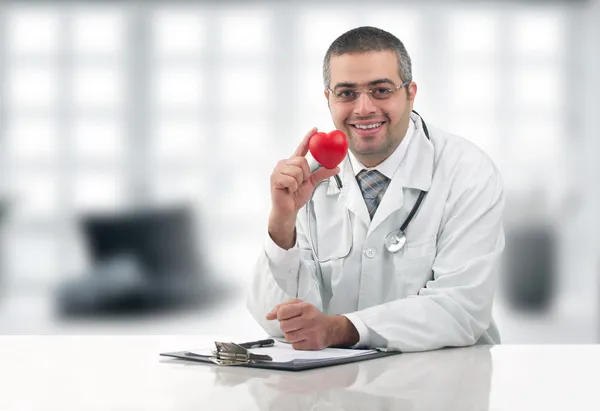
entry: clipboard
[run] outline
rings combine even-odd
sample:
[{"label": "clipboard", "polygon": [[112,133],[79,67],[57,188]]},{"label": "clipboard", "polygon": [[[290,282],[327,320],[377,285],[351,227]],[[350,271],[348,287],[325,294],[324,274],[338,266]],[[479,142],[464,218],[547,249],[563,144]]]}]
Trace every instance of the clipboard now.
[{"label": "clipboard", "polygon": [[187,351],[170,352],[160,353],[160,356],[170,357],[182,360],[197,362],[208,363],[221,366],[234,366],[289,371],[301,371],[363,361],[400,354],[400,352],[388,352],[377,350],[372,351],[374,352],[354,356],[344,357],[313,359],[295,359],[290,361],[282,362],[274,361],[270,356],[261,354],[254,354],[244,347],[249,344],[239,344],[228,342],[221,342],[215,341],[215,348],[212,355],[202,355]]}]

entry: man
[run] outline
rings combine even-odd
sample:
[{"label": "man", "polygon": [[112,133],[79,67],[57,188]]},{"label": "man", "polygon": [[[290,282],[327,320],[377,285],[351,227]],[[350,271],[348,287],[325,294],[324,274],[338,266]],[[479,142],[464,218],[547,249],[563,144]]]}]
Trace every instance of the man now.
[{"label": "man", "polygon": [[[500,257],[504,247],[502,220],[504,201],[502,183],[496,167],[485,154],[466,140],[426,125],[423,119],[412,110],[418,87],[412,79],[410,58],[402,42],[390,33],[371,27],[360,27],[342,35],[332,43],[325,56],[323,68],[325,94],[334,124],[348,136],[350,151],[340,166],[331,170],[321,168],[312,173],[305,157],[314,128],[305,137],[291,157],[278,163],[271,176],[272,205],[265,248],[258,262],[248,303],[249,311],[270,335],[285,338],[295,349],[312,350],[333,346],[350,347],[381,347],[389,350],[418,351],[480,343],[500,343],[499,334],[492,317],[492,305]],[[416,214],[405,231],[407,242],[400,251],[393,252],[386,245],[386,238],[401,228],[416,204]],[[342,188],[338,188],[332,176],[341,175]],[[313,193],[309,220],[305,210]],[[419,206],[419,194],[426,193]]]}]

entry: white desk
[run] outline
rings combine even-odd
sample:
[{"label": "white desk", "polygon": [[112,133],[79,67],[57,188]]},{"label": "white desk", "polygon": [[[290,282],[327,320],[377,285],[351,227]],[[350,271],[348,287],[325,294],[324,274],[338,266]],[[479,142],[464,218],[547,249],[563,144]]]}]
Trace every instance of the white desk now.
[{"label": "white desk", "polygon": [[0,411],[59,410],[410,410],[511,410],[600,410],[600,346],[516,346],[474,347],[408,354],[316,370],[294,373],[184,362],[157,356],[160,352],[204,347],[213,340],[201,337],[131,336],[53,336],[38,337],[2,336],[0,340]]}]

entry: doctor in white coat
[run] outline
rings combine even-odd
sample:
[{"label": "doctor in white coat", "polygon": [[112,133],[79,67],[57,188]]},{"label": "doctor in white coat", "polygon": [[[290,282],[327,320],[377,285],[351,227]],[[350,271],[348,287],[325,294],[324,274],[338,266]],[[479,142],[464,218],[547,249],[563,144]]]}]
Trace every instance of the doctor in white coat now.
[{"label": "doctor in white coat", "polygon": [[[492,305],[504,240],[502,221],[504,198],[501,177],[489,157],[467,140],[432,127],[412,110],[418,86],[412,80],[410,59],[402,42],[390,33],[371,27],[359,27],[344,34],[334,41],[325,56],[324,69],[325,94],[334,124],[349,137],[349,153],[339,167],[330,170],[323,168],[311,173],[306,157],[309,140],[316,128],[309,132],[291,157],[278,163],[271,176],[272,207],[264,250],[258,260],[248,301],[248,308],[254,317],[271,336],[286,338],[297,349],[314,350],[331,346],[354,347],[377,347],[408,352],[485,343],[500,343],[499,333],[492,317]],[[386,236],[402,227],[422,191],[425,195],[406,231],[406,245],[399,252],[390,252],[385,245]],[[363,196],[359,183],[363,170],[376,170],[385,191],[377,195],[375,210],[368,195]],[[308,236],[307,203],[312,196],[310,223],[312,236]],[[343,186],[339,187],[333,177],[338,172]]]}]

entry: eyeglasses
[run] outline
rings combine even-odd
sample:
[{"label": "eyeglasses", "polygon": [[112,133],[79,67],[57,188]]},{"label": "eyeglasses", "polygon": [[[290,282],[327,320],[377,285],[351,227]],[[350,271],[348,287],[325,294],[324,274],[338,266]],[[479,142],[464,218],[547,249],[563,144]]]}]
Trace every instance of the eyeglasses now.
[{"label": "eyeglasses", "polygon": [[335,100],[339,102],[345,102],[343,103],[353,102],[359,99],[360,95],[364,92],[368,93],[371,97],[377,100],[385,100],[390,98],[395,92],[409,84],[413,80],[408,80],[398,86],[393,88],[383,87],[374,87],[370,89],[361,90],[353,89],[344,89],[340,91],[336,91],[326,88],[331,92],[332,92]]}]

